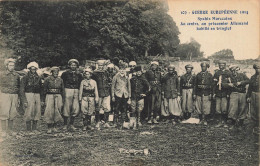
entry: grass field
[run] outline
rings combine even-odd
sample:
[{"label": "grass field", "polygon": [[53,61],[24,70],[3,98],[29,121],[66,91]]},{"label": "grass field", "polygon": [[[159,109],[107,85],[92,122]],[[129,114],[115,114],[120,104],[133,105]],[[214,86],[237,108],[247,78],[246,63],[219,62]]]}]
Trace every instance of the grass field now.
[{"label": "grass field", "polygon": [[[174,126],[170,123],[163,123],[156,125],[150,125],[144,124],[139,130],[119,130],[115,128],[103,129],[96,131],[83,132],[79,130],[75,132],[62,132],[54,134],[46,134],[46,124],[41,121],[39,125],[40,134],[31,135],[25,132],[25,125],[20,116],[15,122],[15,129],[18,133],[4,139],[0,144],[1,153],[0,156],[0,165],[49,165],[128,165],[132,166],[137,165],[245,165],[249,166],[254,165],[258,165],[258,138],[249,128],[250,124],[247,120],[247,125],[245,129],[241,130],[231,130],[224,128],[213,128],[215,121],[211,121],[208,126],[204,126],[193,124],[178,124]],[[140,150],[148,148],[150,151],[150,155],[120,153],[119,148],[128,149],[133,149]],[[78,118],[76,122],[76,127],[80,128],[82,119]],[[142,135],[143,132],[149,132],[153,135]]]}]

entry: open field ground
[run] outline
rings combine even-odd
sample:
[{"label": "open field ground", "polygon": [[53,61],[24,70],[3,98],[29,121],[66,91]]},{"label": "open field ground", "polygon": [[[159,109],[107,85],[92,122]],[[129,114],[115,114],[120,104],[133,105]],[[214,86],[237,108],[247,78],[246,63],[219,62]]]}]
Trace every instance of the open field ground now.
[{"label": "open field ground", "polygon": [[[150,125],[144,124],[139,130],[121,130],[114,128],[82,132],[80,128],[77,132],[62,132],[60,125],[59,132],[55,134],[46,134],[46,124],[40,120],[39,129],[40,133],[32,135],[24,131],[25,125],[20,116],[15,122],[15,129],[17,133],[12,136],[7,136],[0,144],[1,151],[0,158],[0,165],[81,165],[249,165],[258,165],[258,135],[252,134],[252,130],[250,130],[250,121],[246,121],[246,127],[241,130],[232,130],[225,128],[214,128],[215,121],[211,121],[208,126],[203,126],[195,124],[178,124],[174,126],[170,123],[161,123],[157,125]],[[132,153],[123,153],[131,149],[142,150],[148,148],[151,152],[147,155],[140,153],[136,154]],[[82,123],[79,117],[76,122],[76,127],[81,128]],[[120,152],[120,147],[125,150]]]}]

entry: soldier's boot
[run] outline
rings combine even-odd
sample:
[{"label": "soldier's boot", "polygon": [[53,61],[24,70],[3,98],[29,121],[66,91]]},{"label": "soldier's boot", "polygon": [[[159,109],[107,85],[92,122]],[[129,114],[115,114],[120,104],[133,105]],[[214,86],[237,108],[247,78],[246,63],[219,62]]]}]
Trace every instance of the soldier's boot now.
[{"label": "soldier's boot", "polygon": [[146,123],[151,124],[153,123],[153,115],[151,113],[148,117],[148,122]]},{"label": "soldier's boot", "polygon": [[186,116],[188,117],[186,117],[187,119],[191,118],[191,113],[189,112],[188,111]]},{"label": "soldier's boot", "polygon": [[53,125],[54,124],[50,123],[46,125],[48,126],[47,134],[51,134],[52,133],[52,129]]},{"label": "soldier's boot", "polygon": [[239,119],[238,122],[238,127],[241,131],[245,126],[244,125],[244,119]]},{"label": "soldier's boot", "polygon": [[223,126],[224,128],[228,128],[227,122],[228,118],[228,115],[227,114],[223,114],[222,116],[223,120],[223,122],[222,120]]},{"label": "soldier's boot", "polygon": [[1,132],[1,136],[4,137],[7,135],[6,132],[7,129],[6,120],[1,120],[1,128],[2,128]]},{"label": "soldier's boot", "polygon": [[118,114],[114,113],[113,123],[113,127],[117,127],[118,121]]},{"label": "soldier's boot", "polygon": [[85,131],[87,130],[87,122],[88,124],[87,119],[87,115],[83,117],[83,126],[82,130]]},{"label": "soldier's boot", "polygon": [[63,130],[68,130],[68,117],[63,116],[64,121],[64,125]]},{"label": "soldier's boot", "polygon": [[199,124],[203,124],[203,115],[201,114],[199,114]]},{"label": "soldier's boot", "polygon": [[33,131],[32,130],[32,121],[26,121],[26,130],[29,132]]},{"label": "soldier's boot", "polygon": [[37,122],[38,121],[34,120],[32,122],[32,130],[37,130]]},{"label": "soldier's boot", "polygon": [[137,126],[140,127],[142,126],[141,119],[141,112],[138,111],[137,114]]},{"label": "soldier's boot", "polygon": [[207,116],[203,114],[202,117],[202,119],[203,125],[207,126],[208,125],[207,120]]},{"label": "soldier's boot", "polygon": [[100,120],[103,124],[105,121],[105,112],[104,114],[100,114]]},{"label": "soldier's boot", "polygon": [[13,130],[13,120],[8,120],[8,130],[11,131]]},{"label": "soldier's boot", "polygon": [[217,125],[215,126],[216,128],[224,126],[223,125],[223,121],[224,123],[223,116],[224,115],[218,115],[218,120],[219,120]]},{"label": "soldier's boot", "polygon": [[124,128],[124,124],[126,119],[126,114],[123,112],[122,111],[120,118],[120,124],[121,128]]},{"label": "soldier's boot", "polygon": [[228,129],[232,130],[236,128],[237,127],[237,123],[236,120],[232,119],[231,118],[230,126],[232,126]]},{"label": "soldier's boot", "polygon": [[89,130],[93,130],[93,127],[91,125],[91,116],[89,114],[87,117],[87,129]]},{"label": "soldier's boot", "polygon": [[1,131],[1,135],[2,137],[6,137],[7,135],[6,131],[7,133],[7,123],[6,125],[7,121],[5,120],[1,120],[1,126],[2,130]]},{"label": "soldier's boot", "polygon": [[95,120],[96,118],[96,126],[94,126],[98,129],[96,130],[100,130],[101,124],[100,119],[100,115],[98,111],[96,111]]},{"label": "soldier's boot", "polygon": [[105,112],[104,115],[104,120],[105,122],[104,127],[106,128],[110,128],[111,127],[108,122],[109,114],[109,112]]},{"label": "soldier's boot", "polygon": [[53,123],[52,128],[53,133],[54,132],[58,132],[57,127],[57,123]]},{"label": "soldier's boot", "polygon": [[76,127],[75,129],[74,124],[75,117],[71,116],[70,121],[70,130],[72,131],[76,131]]}]

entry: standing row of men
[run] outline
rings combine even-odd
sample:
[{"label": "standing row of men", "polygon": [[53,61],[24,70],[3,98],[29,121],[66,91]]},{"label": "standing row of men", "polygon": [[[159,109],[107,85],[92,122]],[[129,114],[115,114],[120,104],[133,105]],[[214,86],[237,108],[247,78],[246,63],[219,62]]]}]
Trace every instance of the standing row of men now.
[{"label": "standing row of men", "polygon": [[[155,61],[151,62],[151,68],[143,74],[142,68],[133,61],[129,63],[130,71],[126,71],[128,64],[123,62],[117,66],[111,63],[107,65],[107,69],[104,69],[104,61],[98,61],[98,68],[93,71],[91,68],[86,68],[82,73],[78,71],[79,63],[76,59],[72,59],[68,62],[69,70],[62,73],[61,77],[58,77],[59,71],[58,67],[51,68],[51,75],[42,82],[42,78],[38,75],[36,71],[39,67],[36,62],[32,62],[27,65],[29,72],[20,80],[19,75],[14,71],[15,59],[7,59],[5,62],[6,70],[1,76],[0,82],[1,92],[1,106],[0,117],[2,129],[7,130],[7,120],[9,129],[12,131],[13,121],[17,114],[18,101],[22,102],[25,109],[24,118],[28,131],[36,130],[37,123],[41,116],[41,106],[45,105],[44,118],[48,125],[48,134],[57,131],[56,126],[57,122],[64,121],[64,130],[77,130],[74,126],[74,120],[81,110],[83,117],[83,130],[92,129],[91,124],[91,116],[95,113],[96,124],[96,128],[112,126],[108,122],[110,112],[112,110],[114,115],[113,122],[113,126],[122,126],[124,122],[132,118],[137,119],[137,127],[141,125],[141,112],[145,107],[148,124],[154,123],[157,124],[159,114],[164,121],[171,119],[173,124],[179,123],[181,119],[188,119],[194,111],[199,115],[201,124],[207,125],[208,116],[211,112],[211,101],[216,99],[216,111],[219,115],[219,123],[216,127],[222,126],[227,127],[227,119],[230,118],[232,126],[241,126],[247,114],[246,101],[251,103],[251,114],[253,119],[258,122],[259,100],[259,70],[260,66],[255,64],[253,67],[256,72],[249,81],[245,74],[238,72],[239,68],[235,66],[227,70],[225,62],[219,62],[219,68],[214,75],[207,71],[210,66],[206,62],[201,63],[201,72],[196,75],[192,74],[193,66],[189,65],[185,65],[186,73],[179,78],[179,77],[173,65],[168,65],[168,71],[164,73],[158,70],[160,64]],[[246,84],[250,85],[246,94]],[[127,110],[130,110],[130,118]]]}]

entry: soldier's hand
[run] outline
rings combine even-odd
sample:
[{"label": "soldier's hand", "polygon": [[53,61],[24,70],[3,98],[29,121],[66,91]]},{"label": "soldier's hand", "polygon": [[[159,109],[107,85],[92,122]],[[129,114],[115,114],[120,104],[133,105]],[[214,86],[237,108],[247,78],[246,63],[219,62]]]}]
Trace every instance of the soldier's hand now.
[{"label": "soldier's hand", "polygon": [[97,98],[95,98],[95,102],[98,103],[99,99]]},{"label": "soldier's hand", "polygon": [[41,102],[41,106],[44,107],[45,103],[46,102]]},{"label": "soldier's hand", "polygon": [[232,83],[227,84],[231,87],[234,87],[234,84]]},{"label": "soldier's hand", "polygon": [[115,102],[115,97],[112,97],[112,102]]},{"label": "soldier's hand", "polygon": [[241,82],[237,82],[237,86],[241,85]]},{"label": "soldier's hand", "polygon": [[196,100],[197,96],[195,95],[193,95],[193,100]]},{"label": "soldier's hand", "polygon": [[213,100],[213,95],[211,94],[210,93],[209,98],[210,101]]},{"label": "soldier's hand", "polygon": [[165,111],[168,111],[168,106],[165,106]]},{"label": "soldier's hand", "polygon": [[141,97],[145,97],[147,95],[143,94],[140,94]]},{"label": "soldier's hand", "polygon": [[212,100],[216,100],[216,94],[213,94],[212,99]]},{"label": "soldier's hand", "polygon": [[131,104],[131,99],[128,99],[127,104]]},{"label": "soldier's hand", "polygon": [[250,103],[251,102],[251,98],[247,98],[247,102]]},{"label": "soldier's hand", "polygon": [[24,104],[25,109],[26,108],[28,107],[28,103],[26,101]]}]

